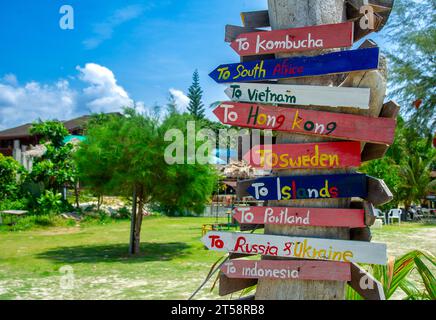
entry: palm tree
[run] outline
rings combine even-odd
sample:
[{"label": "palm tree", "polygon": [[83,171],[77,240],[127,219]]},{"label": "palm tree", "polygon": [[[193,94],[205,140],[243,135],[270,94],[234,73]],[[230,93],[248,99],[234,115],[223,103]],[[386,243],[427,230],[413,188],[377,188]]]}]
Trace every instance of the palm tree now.
[{"label": "palm tree", "polygon": [[427,196],[432,191],[436,191],[436,180],[432,180],[431,175],[431,169],[432,165],[436,159],[436,156],[434,156],[424,159],[419,155],[410,154],[407,160],[406,160],[400,164],[399,175],[402,180],[398,192],[401,196],[400,196],[404,201],[406,211],[413,202],[419,202]]}]

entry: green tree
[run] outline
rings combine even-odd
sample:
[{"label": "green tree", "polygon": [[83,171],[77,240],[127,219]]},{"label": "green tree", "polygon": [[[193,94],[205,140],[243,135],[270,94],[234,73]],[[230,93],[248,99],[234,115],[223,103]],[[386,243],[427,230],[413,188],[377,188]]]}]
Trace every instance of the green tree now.
[{"label": "green tree", "polygon": [[72,144],[65,144],[64,139],[69,133],[62,123],[57,121],[47,121],[33,124],[30,131],[32,135],[36,135],[41,137],[41,142],[46,146],[46,151],[41,157],[34,160],[32,171],[29,175],[29,179],[34,183],[38,184],[42,183],[46,189],[56,193],[60,192],[65,187],[72,187],[76,188],[77,180],[77,175],[75,163],[72,156],[74,148]]},{"label": "green tree", "polygon": [[23,166],[22,166],[15,160],[11,157],[5,157],[0,152],[0,201],[9,200],[16,200],[19,196],[20,191],[20,187],[24,179],[26,172]]},{"label": "green tree", "polygon": [[166,107],[168,113],[171,114],[175,114],[179,113],[178,110],[176,100],[173,94],[171,93],[170,93]]},{"label": "green tree", "polygon": [[402,107],[402,113],[412,120],[411,125],[419,125],[422,129],[429,128],[431,132],[436,126],[436,79],[435,75],[436,65],[435,53],[436,49],[436,1],[432,0],[397,0],[386,31],[390,44],[388,52],[390,63],[390,87],[393,88],[390,95],[396,98]]},{"label": "green tree", "polygon": [[56,148],[61,148],[64,144],[64,139],[69,133],[68,131],[62,123],[58,121],[48,121],[44,122],[40,121],[39,122],[33,123],[30,132],[32,135],[36,135],[41,137],[41,143],[48,143],[52,144]]},{"label": "green tree", "polygon": [[80,148],[76,154],[76,159],[81,179],[86,182],[88,187],[112,194],[130,196],[135,193],[133,207],[137,209],[132,213],[132,224],[131,253],[138,254],[140,247],[140,238],[143,210],[145,206],[157,203],[172,210],[191,210],[198,213],[202,211],[212,192],[216,180],[216,176],[212,168],[207,165],[171,165],[167,164],[164,157],[165,149],[171,143],[163,141],[166,131],[173,128],[181,129],[186,133],[187,121],[194,119],[187,115],[171,114],[161,121],[150,115],[141,115],[132,109],[126,109],[124,117],[111,117],[106,121],[89,126],[87,133],[87,140],[81,144]]},{"label": "green tree", "polygon": [[193,82],[188,91],[188,96],[190,100],[190,102],[188,108],[189,113],[197,119],[201,119],[205,117],[205,108],[202,102],[202,98],[203,92],[200,85],[198,69],[197,71],[196,69],[193,75]]}]

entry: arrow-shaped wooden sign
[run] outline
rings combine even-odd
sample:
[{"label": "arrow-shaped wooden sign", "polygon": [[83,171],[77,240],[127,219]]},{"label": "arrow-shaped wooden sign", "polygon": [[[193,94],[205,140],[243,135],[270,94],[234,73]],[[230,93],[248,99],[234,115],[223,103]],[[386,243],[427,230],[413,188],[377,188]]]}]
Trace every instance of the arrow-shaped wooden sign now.
[{"label": "arrow-shaped wooden sign", "polygon": [[219,278],[219,296],[223,296],[237,292],[253,286],[257,284],[257,279],[251,279],[243,278],[245,279],[239,278],[239,279],[227,277],[224,273],[220,271]]},{"label": "arrow-shaped wooden sign", "polygon": [[302,109],[284,108],[244,103],[228,102],[222,102],[213,112],[223,124],[258,129],[268,129],[272,130],[321,136],[327,136],[333,138],[392,145],[395,135],[396,120],[388,118],[377,118],[348,114],[317,111]]},{"label": "arrow-shaped wooden sign", "polygon": [[362,268],[355,263],[351,263],[351,280],[347,283],[366,300],[386,300],[383,287],[381,283],[375,279],[372,275]]},{"label": "arrow-shaped wooden sign", "polygon": [[251,149],[248,153],[244,155],[243,159],[253,167],[268,169],[310,169],[319,168],[324,169],[358,167],[361,165],[360,156],[361,144],[358,142],[323,142],[319,143],[293,144],[257,145]]},{"label": "arrow-shaped wooden sign", "polygon": [[260,81],[265,80],[290,78],[310,76],[317,76],[331,74],[377,69],[379,64],[379,48],[372,48],[335,52],[317,56],[307,56],[291,58],[277,59],[247,62],[221,65],[208,75],[218,83]]},{"label": "arrow-shaped wooden sign", "polygon": [[364,218],[365,213],[363,209],[349,209],[327,208],[302,208],[280,207],[261,207],[236,207],[234,210],[234,218],[241,224],[248,224],[263,225],[268,224],[283,225],[306,226],[338,227],[361,228],[365,227]]},{"label": "arrow-shaped wooden sign", "polygon": [[210,232],[202,238],[202,242],[210,249],[215,251],[265,255],[270,256],[316,260],[325,260],[341,262],[354,262],[385,265],[387,261],[386,244],[353,241],[313,238],[280,236],[240,233],[218,232]]},{"label": "arrow-shaped wooden sign", "polygon": [[[387,203],[393,200],[393,196],[391,192],[383,180],[367,176],[366,181],[368,193],[367,197],[362,198],[372,203],[375,206],[379,206]],[[242,181],[239,181],[237,185],[237,194],[239,198],[250,196],[248,189],[255,180],[246,180]],[[370,212],[372,211],[372,207],[370,205],[367,209],[367,215],[365,219],[367,225],[373,225],[374,214]]]},{"label": "arrow-shaped wooden sign", "polygon": [[[302,214],[296,215],[301,210],[312,210],[309,212],[325,212],[330,215],[334,212],[347,212],[348,214],[346,218],[342,215],[336,217],[324,222],[319,221],[311,218],[310,223],[314,225],[319,223],[325,226],[335,226],[360,225],[357,227],[350,227],[351,240],[366,241],[371,241],[371,234],[368,226],[372,226],[376,219],[374,205],[366,201],[353,201],[350,205],[351,209],[317,208],[304,208],[286,207],[282,209],[288,209],[288,215],[283,216],[282,210],[278,214],[277,211],[282,208],[270,207],[246,207],[236,208],[234,212],[235,214],[234,218],[239,221],[240,227],[240,231],[251,231],[265,228],[265,223],[272,224],[279,224],[298,225],[301,221]],[[364,227],[357,217],[360,211],[364,211]],[[254,211],[253,218],[253,222],[249,222],[252,218],[250,215],[243,215],[247,210]],[[293,216],[292,212],[295,213],[296,218],[288,218]],[[262,213],[264,213],[263,221],[268,221],[262,223]],[[271,216],[271,208],[274,212]],[[241,222],[243,219],[244,223]]]},{"label": "arrow-shaped wooden sign", "polygon": [[[362,162],[383,158],[389,148],[389,145],[377,144],[367,143],[364,148],[362,152],[361,157]],[[400,109],[400,106],[394,101],[389,101],[383,105],[381,112],[379,116],[382,118],[387,118],[396,119]]]},{"label": "arrow-shaped wooden sign", "polygon": [[288,105],[311,106],[348,107],[363,109],[369,109],[370,93],[370,88],[335,87],[319,86],[297,85],[263,84],[265,83],[234,83],[229,85],[225,92],[232,101],[267,104],[279,104]]},{"label": "arrow-shaped wooden sign", "polygon": [[247,279],[266,279],[289,280],[310,280],[333,281],[351,281],[351,277],[350,264],[342,262],[326,261],[294,260],[263,260],[259,261],[253,260],[231,260],[221,266],[221,270],[228,278]]},{"label": "arrow-shaped wooden sign", "polygon": [[231,47],[241,56],[294,52],[336,48],[351,47],[353,43],[354,24],[351,21],[337,24],[330,24],[282,30],[267,31],[246,33],[240,35],[231,43]]},{"label": "arrow-shaped wooden sign", "polygon": [[334,175],[298,176],[264,177],[248,181],[247,192],[257,200],[265,201],[268,200],[291,200],[314,199],[324,199],[347,198],[357,197],[366,198],[368,194],[367,187],[367,179],[366,175],[360,174],[338,174]]}]

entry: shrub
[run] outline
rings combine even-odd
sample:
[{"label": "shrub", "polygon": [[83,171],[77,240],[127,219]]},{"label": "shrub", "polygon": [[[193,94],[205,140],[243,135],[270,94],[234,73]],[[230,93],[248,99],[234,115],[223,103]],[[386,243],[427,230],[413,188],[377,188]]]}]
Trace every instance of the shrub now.
[{"label": "shrub", "polygon": [[24,198],[22,199],[15,200],[9,199],[5,199],[1,201],[0,202],[0,211],[9,210],[26,210],[28,206],[28,200]]},{"label": "shrub", "polygon": [[62,195],[58,193],[56,194],[50,190],[46,190],[44,194],[40,197],[37,200],[38,206],[36,210],[37,214],[43,215],[56,214],[61,212],[63,208]]},{"label": "shrub", "polygon": [[26,172],[24,168],[16,161],[11,157],[6,157],[0,154],[0,200],[15,199],[19,197],[20,190],[20,186],[24,178]]},{"label": "shrub", "polygon": [[119,209],[116,214],[116,218],[121,219],[130,219],[131,215],[131,211],[126,207],[123,207]]},{"label": "shrub", "polygon": [[31,215],[29,216],[23,217],[18,219],[15,223],[12,223],[9,230],[14,231],[23,231],[31,229],[37,227],[50,227],[55,226],[61,223],[61,221],[58,221],[55,216],[47,215]]}]

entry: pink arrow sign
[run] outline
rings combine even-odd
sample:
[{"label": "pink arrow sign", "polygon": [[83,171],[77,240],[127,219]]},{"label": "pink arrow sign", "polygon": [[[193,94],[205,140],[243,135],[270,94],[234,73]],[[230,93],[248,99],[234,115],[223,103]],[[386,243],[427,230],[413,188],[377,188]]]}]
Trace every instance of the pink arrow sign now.
[{"label": "pink arrow sign", "polygon": [[239,35],[231,44],[231,47],[241,56],[259,55],[268,54],[292,52],[298,52],[334,48],[351,47],[353,43],[354,26],[353,22],[345,22],[338,24],[331,24],[290,29],[248,33]]},{"label": "pink arrow sign", "polygon": [[289,260],[263,260],[259,261],[251,260],[230,260],[221,267],[221,271],[229,278],[249,279],[279,279],[283,280],[287,279],[304,280],[337,281],[351,281],[351,268],[350,263],[325,261]]},{"label": "pink arrow sign", "polygon": [[327,142],[323,143],[293,144],[261,145],[257,145],[244,156],[244,160],[252,166],[267,169],[307,169],[318,168],[327,169],[336,168],[359,167],[361,164],[361,144],[358,142]]},{"label": "pink arrow sign", "polygon": [[340,227],[359,228],[365,227],[364,218],[364,209],[308,208],[274,207],[238,207],[234,209],[234,217],[240,224],[255,224],[262,225],[267,224],[284,225],[307,226]]},{"label": "pink arrow sign", "polygon": [[247,103],[222,102],[213,112],[223,124],[258,129],[268,129],[278,131],[289,132],[351,140],[356,141],[360,141],[391,145],[393,142],[395,134],[396,120],[387,118],[375,118],[357,115],[316,111],[301,109],[285,108],[266,105],[251,104]]}]

